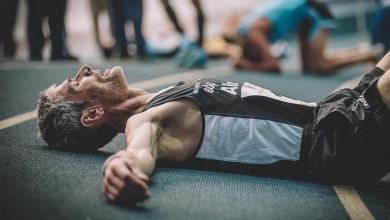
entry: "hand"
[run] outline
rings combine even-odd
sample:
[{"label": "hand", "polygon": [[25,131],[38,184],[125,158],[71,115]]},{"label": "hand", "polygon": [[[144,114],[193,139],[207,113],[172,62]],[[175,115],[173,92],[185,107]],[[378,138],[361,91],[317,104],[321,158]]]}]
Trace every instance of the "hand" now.
[{"label": "hand", "polygon": [[125,155],[128,152],[117,152],[118,156],[109,161],[105,168],[105,173],[103,182],[104,186],[104,192],[107,199],[112,202],[117,201],[117,202],[134,203],[142,201],[150,197],[151,195],[148,189],[148,184],[149,180],[148,176],[144,174],[140,168],[132,161],[132,159]]}]

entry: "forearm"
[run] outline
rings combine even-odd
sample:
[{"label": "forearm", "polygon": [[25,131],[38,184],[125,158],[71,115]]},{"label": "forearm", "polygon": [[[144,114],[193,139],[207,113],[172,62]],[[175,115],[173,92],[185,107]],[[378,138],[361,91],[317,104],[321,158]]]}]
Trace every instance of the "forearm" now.
[{"label": "forearm", "polygon": [[155,157],[150,153],[150,151],[143,150],[139,151],[136,151],[130,148],[126,149],[126,155],[129,159],[133,161],[136,166],[140,168],[143,172],[145,174],[149,176],[151,175],[155,167],[156,161]]},{"label": "forearm", "polygon": [[103,166],[103,170],[104,172],[108,164],[109,163],[114,160],[118,158],[126,158],[132,161],[132,163],[138,167],[143,171],[143,173],[149,176],[151,175],[154,169],[156,161],[155,160],[152,155],[147,153],[148,152],[137,152],[130,149],[125,149],[127,150],[122,150],[110,156],[105,162]]},{"label": "forearm", "polygon": [[137,128],[132,132],[130,131],[134,129],[129,129],[125,132],[127,141],[127,148],[123,154],[127,157],[138,167],[146,174],[149,176],[151,175],[154,169],[157,157],[158,157],[157,145],[157,141],[159,137],[161,132],[159,128],[156,124],[150,123],[143,123]]}]

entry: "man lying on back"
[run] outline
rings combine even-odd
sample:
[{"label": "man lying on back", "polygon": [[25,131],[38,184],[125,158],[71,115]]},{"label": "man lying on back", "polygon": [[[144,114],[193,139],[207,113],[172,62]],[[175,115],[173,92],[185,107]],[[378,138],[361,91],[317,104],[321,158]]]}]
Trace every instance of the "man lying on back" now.
[{"label": "man lying on back", "polygon": [[103,71],[93,70],[88,66],[83,66],[74,78],[68,79],[43,91],[38,106],[38,120],[41,137],[52,147],[64,149],[88,150],[100,148],[106,144],[118,133],[125,132],[128,149],[117,152],[106,160],[104,167],[104,190],[107,200],[137,202],[150,197],[148,186],[149,178],[155,168],[156,160],[163,159],[179,163],[186,161],[203,160],[235,164],[270,165],[288,161],[291,165],[299,165],[303,174],[322,181],[333,182],[345,181],[359,183],[378,180],[390,170],[390,149],[388,145],[390,97],[390,53],[387,54],[374,69],[364,76],[359,85],[352,89],[344,89],[333,93],[318,103],[307,103],[274,94],[269,90],[247,83],[236,83],[217,80],[198,80],[191,82],[182,82],[156,93],[148,93],[141,89],[128,87],[122,68],[118,67]]}]

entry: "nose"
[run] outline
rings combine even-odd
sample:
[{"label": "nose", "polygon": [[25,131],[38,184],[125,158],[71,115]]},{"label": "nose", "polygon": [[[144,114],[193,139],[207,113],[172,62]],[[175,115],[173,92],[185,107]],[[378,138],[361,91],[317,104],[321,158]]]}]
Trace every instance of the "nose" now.
[{"label": "nose", "polygon": [[85,65],[81,67],[77,74],[75,78],[77,81],[80,77],[84,76],[88,76],[91,75],[91,67],[89,65]]}]

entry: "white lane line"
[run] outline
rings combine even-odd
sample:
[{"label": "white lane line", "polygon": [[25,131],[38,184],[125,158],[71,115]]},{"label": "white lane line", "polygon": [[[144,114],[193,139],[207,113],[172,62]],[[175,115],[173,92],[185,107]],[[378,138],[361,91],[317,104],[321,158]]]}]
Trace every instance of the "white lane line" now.
[{"label": "white lane line", "polygon": [[231,67],[227,66],[216,67],[208,69],[191,71],[177,74],[164,76],[153,79],[138,82],[131,84],[130,83],[130,87],[149,89],[155,88],[163,86],[171,85],[179,81],[186,81],[195,80],[201,78],[214,78],[223,76],[230,75],[232,74]]},{"label": "white lane line", "polygon": [[27,121],[31,120],[37,117],[37,113],[34,109],[34,111],[27,112],[22,114],[11,117],[4,120],[0,121],[0,130],[16,125],[24,122]]},{"label": "white lane line", "polygon": [[337,185],[333,186],[335,191],[344,207],[351,219],[352,220],[374,220],[375,218],[365,205],[358,193],[352,186],[335,186]]},{"label": "white lane line", "polygon": [[[130,87],[133,87],[145,89],[150,89],[165,86],[171,85],[179,81],[186,81],[195,80],[201,78],[215,78],[224,76],[231,75],[233,72],[229,66],[223,66],[221,67],[217,67],[201,70],[189,71],[187,72],[164,76],[152,79],[129,84]],[[35,110],[28,112],[8,118],[0,121],[0,130],[11,127],[16,125],[33,119],[37,117],[37,114]]]}]

